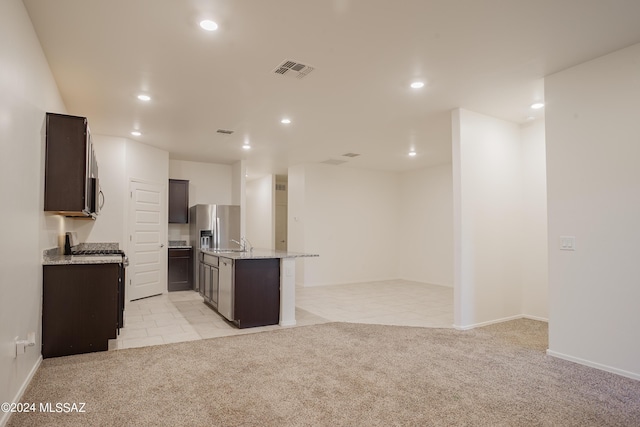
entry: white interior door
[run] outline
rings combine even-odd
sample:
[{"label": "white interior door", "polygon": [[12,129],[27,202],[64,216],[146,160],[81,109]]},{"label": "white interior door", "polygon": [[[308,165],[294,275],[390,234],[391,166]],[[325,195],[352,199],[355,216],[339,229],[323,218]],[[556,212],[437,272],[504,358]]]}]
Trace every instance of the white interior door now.
[{"label": "white interior door", "polygon": [[128,253],[130,265],[127,271],[128,283],[127,295],[129,301],[163,293],[167,291],[167,249],[165,245],[167,228],[165,195],[166,191],[165,185],[130,181],[129,246]]}]

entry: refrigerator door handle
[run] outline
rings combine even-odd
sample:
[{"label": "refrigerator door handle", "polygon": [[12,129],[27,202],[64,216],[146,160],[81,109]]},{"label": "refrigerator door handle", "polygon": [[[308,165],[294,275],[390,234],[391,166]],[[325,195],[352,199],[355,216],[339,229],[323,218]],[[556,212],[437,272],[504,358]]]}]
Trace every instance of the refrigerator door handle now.
[{"label": "refrigerator door handle", "polygon": [[219,249],[221,248],[220,241],[220,218],[218,217],[216,217],[216,222],[215,237],[216,241],[215,246],[218,250]]}]

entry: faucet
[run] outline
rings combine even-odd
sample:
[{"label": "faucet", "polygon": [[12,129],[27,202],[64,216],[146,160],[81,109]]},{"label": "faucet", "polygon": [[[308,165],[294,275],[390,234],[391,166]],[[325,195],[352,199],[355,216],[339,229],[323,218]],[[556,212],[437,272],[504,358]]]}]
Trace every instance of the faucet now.
[{"label": "faucet", "polygon": [[244,243],[244,248],[245,252],[247,249],[247,245],[249,248],[249,252],[251,252],[253,251],[253,247],[249,241],[245,237],[241,237],[241,239]]},{"label": "faucet", "polygon": [[241,241],[238,241],[234,239],[230,239],[231,242],[237,243],[240,247],[242,252],[246,252],[248,250],[250,253],[253,249],[253,247],[249,241],[245,237],[241,237]]}]

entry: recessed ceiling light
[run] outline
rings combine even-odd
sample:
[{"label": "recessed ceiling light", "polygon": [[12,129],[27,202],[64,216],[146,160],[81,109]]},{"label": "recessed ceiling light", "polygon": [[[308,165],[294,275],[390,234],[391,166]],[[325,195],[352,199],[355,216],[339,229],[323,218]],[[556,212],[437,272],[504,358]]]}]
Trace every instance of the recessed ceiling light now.
[{"label": "recessed ceiling light", "polygon": [[250,145],[245,143],[242,147],[244,150],[248,150],[252,147]]},{"label": "recessed ceiling light", "polygon": [[218,24],[211,20],[204,20],[199,23],[201,28],[207,31],[214,31],[218,29]]},{"label": "recessed ceiling light", "polygon": [[411,151],[407,154],[412,157],[416,156],[417,154],[416,152],[412,150],[413,151]]},{"label": "recessed ceiling light", "polygon": [[136,97],[140,100],[143,101],[150,101],[151,99],[152,98],[148,95],[144,94],[140,94]]},{"label": "recessed ceiling light", "polygon": [[418,89],[424,87],[424,82],[420,81],[415,81],[410,84],[410,87],[414,89]]},{"label": "recessed ceiling light", "polygon": [[544,103],[540,102],[536,102],[531,105],[532,110],[533,109],[540,109],[544,107]]},{"label": "recessed ceiling light", "polygon": [[139,131],[133,131],[132,130],[131,135],[136,136],[141,136],[141,132]]},{"label": "recessed ceiling light", "polygon": [[287,118],[283,118],[281,121],[282,124],[290,124],[291,122],[291,120]]}]

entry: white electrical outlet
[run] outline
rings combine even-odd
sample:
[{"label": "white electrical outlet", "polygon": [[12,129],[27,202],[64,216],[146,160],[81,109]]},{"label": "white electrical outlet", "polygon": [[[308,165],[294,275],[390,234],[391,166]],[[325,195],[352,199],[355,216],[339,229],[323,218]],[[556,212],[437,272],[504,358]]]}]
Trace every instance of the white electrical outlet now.
[{"label": "white electrical outlet", "polygon": [[560,236],[560,250],[573,251],[577,250],[576,249],[575,236]]},{"label": "white electrical outlet", "polygon": [[15,344],[15,358],[17,358],[19,354],[24,354],[26,351],[26,347],[30,347],[35,346],[35,332],[29,332],[28,335],[27,340],[20,340],[17,335],[14,340]]}]

